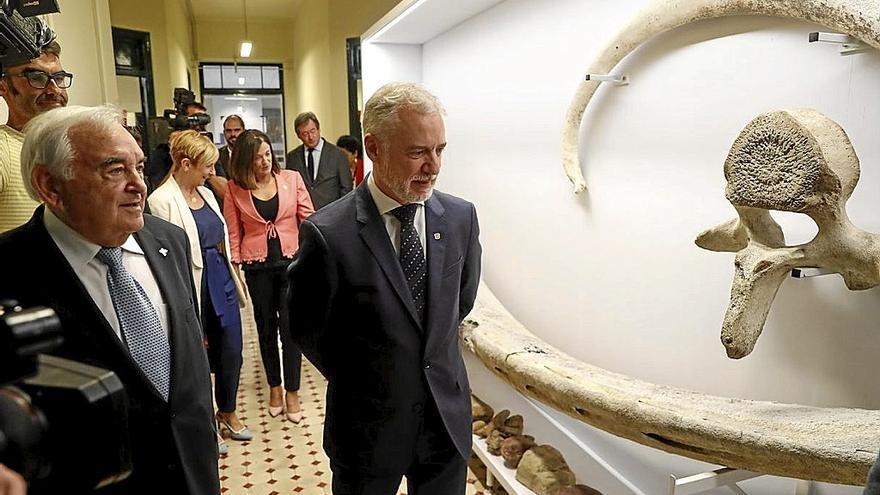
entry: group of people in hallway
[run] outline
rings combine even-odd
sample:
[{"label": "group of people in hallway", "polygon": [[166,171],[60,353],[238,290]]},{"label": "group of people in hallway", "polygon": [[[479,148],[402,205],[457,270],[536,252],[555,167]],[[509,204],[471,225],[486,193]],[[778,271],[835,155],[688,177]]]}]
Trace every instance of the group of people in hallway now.
[{"label": "group of people in hallway", "polygon": [[[115,107],[66,106],[72,75],[61,68],[59,44],[53,43],[26,65],[3,68],[0,90],[9,107],[9,121],[0,131],[0,256],[10,262],[0,281],[0,299],[15,299],[24,307],[43,305],[56,310],[65,336],[57,355],[114,371],[126,388],[132,471],[127,479],[100,488],[99,493],[150,493],[219,494],[217,459],[225,437],[245,441],[255,438],[236,410],[242,351],[241,307],[252,303],[269,390],[268,414],[297,424],[303,419],[298,393],[303,352],[328,380],[324,447],[331,460],[335,494],[392,494],[406,475],[411,493],[463,494],[470,441],[469,385],[457,341],[457,327],[474,303],[480,270],[479,229],[472,204],[433,190],[446,144],[441,102],[423,88],[409,83],[389,83],[369,99],[364,111],[365,147],[374,167],[366,178],[358,139],[345,136],[338,147],[321,138],[319,119],[309,111],[296,118],[295,127],[302,144],[287,154],[287,170],[279,166],[269,138],[234,115],[224,121],[225,146],[220,149],[196,130],[178,131],[169,138],[167,171],[148,195],[144,154]],[[0,463],[0,495],[24,490],[22,478]]]}]

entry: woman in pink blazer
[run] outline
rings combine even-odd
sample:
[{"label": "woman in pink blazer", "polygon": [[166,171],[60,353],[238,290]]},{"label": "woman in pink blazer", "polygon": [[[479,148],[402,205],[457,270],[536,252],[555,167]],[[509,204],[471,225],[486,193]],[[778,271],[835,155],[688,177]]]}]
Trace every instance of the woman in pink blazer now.
[{"label": "woman in pink blazer", "polygon": [[[298,424],[302,418],[298,392],[300,385],[301,352],[291,338],[286,298],[287,284],[285,271],[298,248],[299,223],[315,211],[304,181],[298,172],[280,169],[272,150],[268,136],[257,130],[247,130],[238,137],[227,172],[229,180],[223,208],[229,232],[231,262],[242,266],[253,304],[254,317],[257,327],[262,358],[270,390],[269,415],[276,417],[286,408],[286,418]],[[277,344],[280,330],[282,344],[283,384]]]}]

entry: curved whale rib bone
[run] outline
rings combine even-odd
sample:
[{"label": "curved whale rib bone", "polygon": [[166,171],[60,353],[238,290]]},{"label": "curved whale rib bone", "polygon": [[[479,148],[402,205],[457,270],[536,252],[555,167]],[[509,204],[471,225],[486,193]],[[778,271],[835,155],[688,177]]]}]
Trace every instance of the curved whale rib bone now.
[{"label": "curved whale rib bone", "polygon": [[580,362],[537,338],[512,316],[485,285],[481,283],[475,308],[460,328],[461,343],[489,369],[519,391],[580,421],[626,439],[667,452],[710,463],[780,476],[854,485],[863,485],[880,443],[880,412],[858,409],[809,407],[801,405],[718,397],[642,381]]},{"label": "curved whale rib bone", "polygon": [[[836,31],[848,34],[874,48],[880,48],[880,2],[872,0],[656,0],[648,4],[610,41],[589,66],[586,73],[593,74],[610,74],[620,61],[641,45],[653,37],[681,26],[700,20],[740,15],[760,15],[792,18],[822,25]],[[569,106],[563,127],[561,155],[564,171],[573,185],[575,194],[583,191],[586,187],[579,160],[579,130],[583,115],[600,83],[596,81],[581,81]]]}]

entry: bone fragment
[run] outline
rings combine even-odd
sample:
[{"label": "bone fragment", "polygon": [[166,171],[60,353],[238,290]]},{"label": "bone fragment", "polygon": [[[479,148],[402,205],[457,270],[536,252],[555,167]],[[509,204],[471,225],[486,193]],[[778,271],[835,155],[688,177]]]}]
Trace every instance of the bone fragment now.
[{"label": "bone fragment", "polygon": [[[588,67],[586,73],[610,74],[622,59],[653,37],[681,26],[700,20],[740,15],[760,15],[793,18],[822,25],[835,31],[848,34],[875,48],[880,48],[880,3],[875,0],[655,0],[644,7],[639,14],[612,39]],[[586,188],[578,157],[579,139],[579,128],[586,108],[600,83],[596,81],[581,81],[568,109],[562,135],[562,161],[565,172],[574,187],[574,192],[579,193]]]},{"label": "bone fragment", "polygon": [[481,283],[475,308],[461,327],[460,334],[463,345],[500,377],[521,392],[581,421],[621,437],[671,453],[710,463],[780,476],[862,486],[880,447],[880,411],[840,408],[823,408],[713,396],[646,382],[608,371],[576,360],[534,336],[506,310],[485,285]]},{"label": "bone fragment", "polygon": [[[819,267],[841,274],[847,286],[854,291],[880,285],[880,236],[859,229],[850,222],[846,214],[846,204],[859,179],[859,160],[845,132],[838,124],[813,109],[800,110],[768,112],[753,119],[743,130],[733,144],[725,162],[726,196],[737,210],[739,217],[701,233],[696,242],[705,249],[737,251],[730,303],[722,325],[721,339],[729,357],[739,359],[751,353],[766,321],[772,301],[790,269],[798,267]],[[790,247],[783,246],[783,238],[774,234],[779,225],[758,222],[772,221],[766,209],[805,213],[819,225],[816,237],[808,243]]]}]

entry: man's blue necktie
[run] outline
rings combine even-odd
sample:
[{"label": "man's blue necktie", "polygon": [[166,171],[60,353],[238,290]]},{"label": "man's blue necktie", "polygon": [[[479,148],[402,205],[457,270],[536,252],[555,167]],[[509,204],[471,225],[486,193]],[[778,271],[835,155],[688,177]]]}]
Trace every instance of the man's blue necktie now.
[{"label": "man's blue necktie", "polygon": [[426,299],[427,271],[426,262],[419,236],[414,225],[414,217],[418,208],[419,204],[407,204],[394,209],[389,212],[398,219],[401,225],[399,251],[399,259],[411,293],[421,323],[423,324]]},{"label": "man's blue necktie", "polygon": [[95,257],[108,266],[107,281],[109,290],[121,329],[122,335],[132,357],[162,396],[166,402],[169,396],[170,370],[170,347],[167,334],[162,327],[157,313],[142,287],[125,268],[122,262],[121,248],[101,248]]}]

